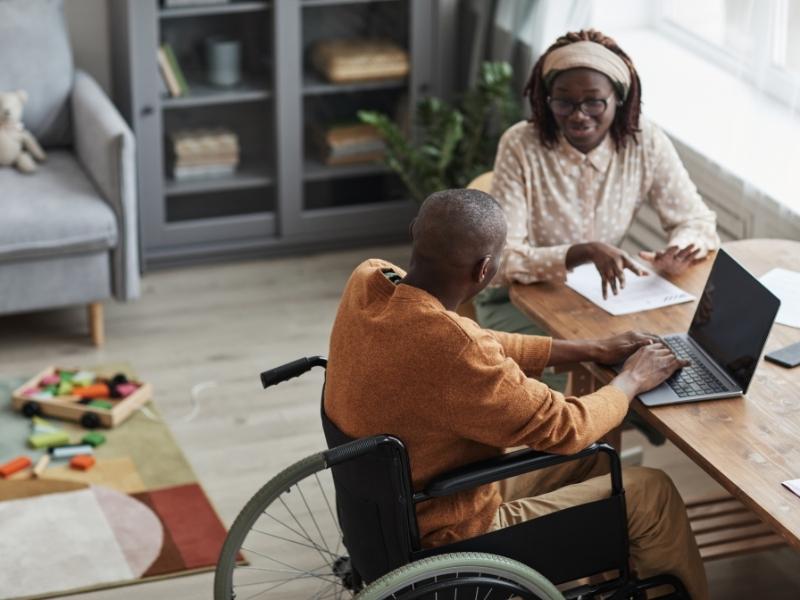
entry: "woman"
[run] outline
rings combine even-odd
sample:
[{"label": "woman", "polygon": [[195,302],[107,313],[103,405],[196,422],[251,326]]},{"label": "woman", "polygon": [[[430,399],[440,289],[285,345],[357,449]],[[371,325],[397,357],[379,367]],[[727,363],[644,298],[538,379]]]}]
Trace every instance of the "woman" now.
[{"label": "woman", "polygon": [[670,240],[667,248],[638,255],[658,272],[680,274],[719,245],[715,214],[705,206],[667,136],[655,124],[640,118],[641,90],[639,78],[630,58],[610,38],[592,29],[561,36],[537,61],[524,91],[532,110],[532,118],[512,126],[501,138],[496,158],[491,193],[503,207],[509,226],[503,262],[492,289],[475,300],[479,322],[487,328],[528,333],[542,333],[509,302],[506,286],[514,282],[527,283],[565,279],[568,270],[585,263],[593,262],[601,276],[603,295],[623,293],[626,269],[639,276],[645,273],[619,247],[639,207],[646,201],[655,209]]}]

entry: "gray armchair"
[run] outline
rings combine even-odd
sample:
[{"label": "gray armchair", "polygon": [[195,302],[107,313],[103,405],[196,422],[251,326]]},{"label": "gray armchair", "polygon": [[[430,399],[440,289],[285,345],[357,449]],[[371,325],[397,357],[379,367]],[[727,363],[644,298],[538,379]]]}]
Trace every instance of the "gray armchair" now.
[{"label": "gray armchair", "polygon": [[26,126],[46,149],[48,158],[34,174],[24,175],[11,168],[0,169],[0,314],[31,311],[73,305],[87,305],[92,339],[97,346],[103,343],[103,301],[113,296],[119,300],[135,299],[140,293],[137,222],[135,153],[133,133],[97,83],[88,74],[74,70],[63,14],[62,0],[0,0],[0,91],[26,89],[30,99],[22,116]]}]

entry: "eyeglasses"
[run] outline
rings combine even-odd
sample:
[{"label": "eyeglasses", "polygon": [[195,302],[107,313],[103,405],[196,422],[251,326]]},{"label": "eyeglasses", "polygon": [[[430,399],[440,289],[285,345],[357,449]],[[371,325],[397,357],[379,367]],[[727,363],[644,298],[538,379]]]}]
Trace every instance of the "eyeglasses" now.
[{"label": "eyeglasses", "polygon": [[605,99],[589,99],[578,103],[574,103],[568,100],[548,97],[547,102],[554,115],[562,117],[570,116],[577,108],[586,115],[592,117],[601,116],[606,110],[609,102],[614,96],[612,95]]}]

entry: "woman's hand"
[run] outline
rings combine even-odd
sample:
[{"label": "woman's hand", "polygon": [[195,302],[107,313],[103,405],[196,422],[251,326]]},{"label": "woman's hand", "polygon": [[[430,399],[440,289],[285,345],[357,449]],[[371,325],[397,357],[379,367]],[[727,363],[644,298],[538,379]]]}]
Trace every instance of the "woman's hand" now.
[{"label": "woman's hand", "polygon": [[627,253],[620,249],[602,242],[590,242],[574,245],[568,249],[566,259],[566,266],[570,268],[590,261],[594,263],[602,279],[602,296],[606,300],[609,286],[615,296],[618,291],[625,288],[625,277],[624,270],[627,269],[639,276],[647,275],[648,273],[635,264]]},{"label": "woman's hand", "polygon": [[641,347],[660,342],[659,337],[654,335],[632,331],[628,332],[608,338],[597,340],[597,349],[596,354],[593,358],[594,361],[603,364],[612,365],[620,363],[629,357]]},{"label": "woman's hand", "polygon": [[654,252],[643,251],[639,253],[639,257],[648,262],[657,270],[662,273],[669,275],[678,275],[684,272],[691,266],[705,260],[704,258],[696,258],[701,248],[696,248],[694,244],[690,244],[686,247],[680,250],[678,246],[670,246],[665,249]]}]

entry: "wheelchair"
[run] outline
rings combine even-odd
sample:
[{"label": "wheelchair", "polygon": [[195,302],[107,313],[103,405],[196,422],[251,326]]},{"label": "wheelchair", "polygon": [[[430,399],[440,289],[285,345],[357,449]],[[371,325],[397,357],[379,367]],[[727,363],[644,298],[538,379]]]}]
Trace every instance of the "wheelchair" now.
[{"label": "wheelchair", "polygon": [[[617,453],[607,444],[595,444],[571,456],[553,455],[526,449],[471,464],[437,477],[423,490],[412,490],[409,459],[401,439],[387,434],[351,440],[326,417],[323,404],[321,416],[328,449],[306,457],[278,474],[254,495],[237,516],[221,549],[214,580],[214,600],[329,599],[385,600],[507,599],[544,600],[623,600],[656,597],[666,600],[690,600],[681,580],[665,574],[640,581],[630,570],[626,511],[621,466]],[[609,457],[612,494],[608,498],[573,507],[442,547],[422,548],[414,508],[420,503],[536,470],[587,457],[600,452]],[[328,364],[324,357],[305,357],[260,374],[264,389]]]}]

